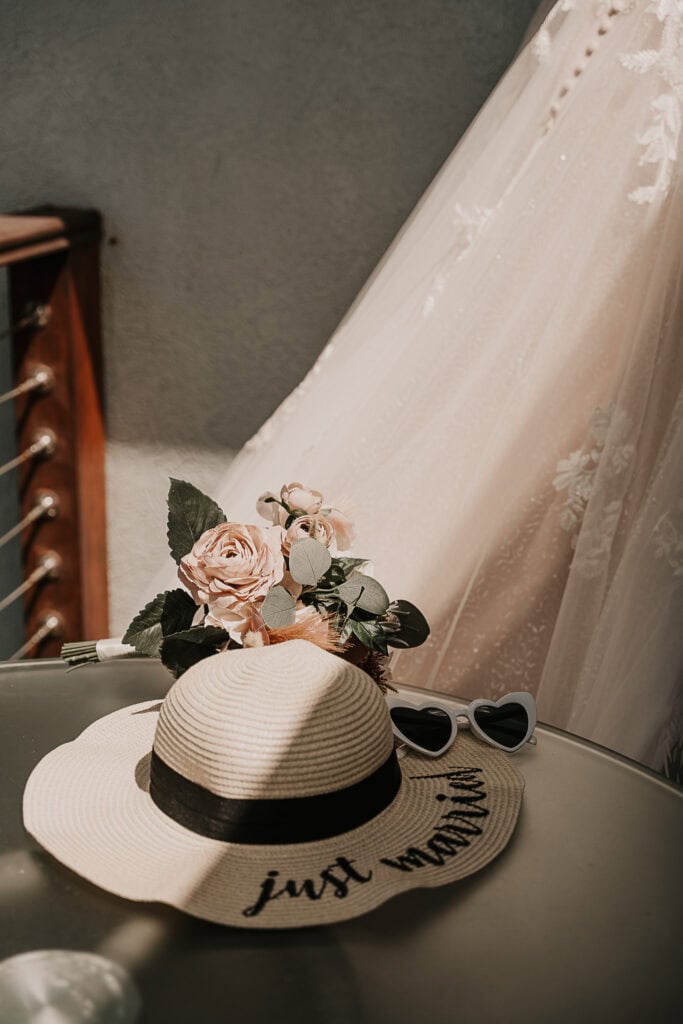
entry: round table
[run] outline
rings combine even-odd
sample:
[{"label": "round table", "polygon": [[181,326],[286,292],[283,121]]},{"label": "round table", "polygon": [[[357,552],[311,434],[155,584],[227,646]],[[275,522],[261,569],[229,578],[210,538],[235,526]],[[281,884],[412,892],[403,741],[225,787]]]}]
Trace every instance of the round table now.
[{"label": "round table", "polygon": [[683,1020],[683,975],[680,946],[683,929],[683,791],[626,759],[551,728],[538,727],[538,743],[515,756],[527,783],[521,815],[509,847],[482,872],[449,886],[403,894],[363,917],[331,927],[286,931],[244,931],[203,923],[166,906],[128,902],[99,890],[60,865],[23,832],[21,795],[30,770],[49,749],[75,737],[93,720],[126,705],[163,697],[172,679],[158,662],[127,659],[67,672],[59,661],[40,661],[0,665],[0,959],[33,949],[60,948],[99,952],[129,968],[145,1003],[140,1024],[288,1024],[468,1024],[653,1023]]}]

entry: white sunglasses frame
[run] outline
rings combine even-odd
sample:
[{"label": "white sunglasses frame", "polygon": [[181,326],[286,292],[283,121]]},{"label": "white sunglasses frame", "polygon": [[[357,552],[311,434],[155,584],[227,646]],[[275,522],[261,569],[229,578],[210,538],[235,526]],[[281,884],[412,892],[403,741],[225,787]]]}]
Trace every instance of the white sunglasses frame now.
[{"label": "white sunglasses frame", "polygon": [[[417,711],[435,708],[447,714],[451,722],[451,735],[446,744],[436,751],[429,751],[408,739],[404,736],[392,720],[392,729],[395,735],[402,743],[426,756],[439,757],[453,745],[457,736],[458,728],[457,718],[466,717],[472,732],[485,742],[507,753],[515,753],[528,743],[535,745],[537,741],[533,734],[537,724],[537,716],[535,700],[531,693],[521,691],[507,694],[495,701],[484,698],[476,699],[464,708],[450,705],[436,698],[428,699],[419,704],[415,704],[389,692],[384,695],[390,712],[393,707],[407,707]],[[485,734],[474,718],[474,713],[480,706],[501,707],[508,703],[517,703],[525,709],[528,719],[527,733],[522,741],[514,747],[507,747],[498,743]]]}]

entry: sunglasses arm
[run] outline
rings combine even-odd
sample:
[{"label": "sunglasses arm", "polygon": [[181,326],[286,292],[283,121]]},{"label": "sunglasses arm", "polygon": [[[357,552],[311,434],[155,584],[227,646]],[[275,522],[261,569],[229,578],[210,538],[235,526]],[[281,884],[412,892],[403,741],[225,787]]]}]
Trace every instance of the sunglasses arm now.
[{"label": "sunglasses arm", "polygon": [[533,735],[531,736],[530,736],[527,742],[530,744],[535,745],[537,744],[537,738]]}]

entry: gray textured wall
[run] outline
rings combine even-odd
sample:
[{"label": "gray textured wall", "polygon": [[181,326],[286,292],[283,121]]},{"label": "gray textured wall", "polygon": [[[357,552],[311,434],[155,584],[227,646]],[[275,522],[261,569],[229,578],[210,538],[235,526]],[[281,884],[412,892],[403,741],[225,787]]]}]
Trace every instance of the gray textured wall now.
[{"label": "gray textured wall", "polygon": [[134,0],[4,0],[0,7],[0,36],[4,52],[0,189],[4,211],[44,202],[97,206],[104,214],[109,240],[103,252],[106,385],[108,408],[112,627],[122,627],[135,605],[135,588],[164,558],[164,499],[168,474],[185,474],[204,487],[302,377],[413,206],[509,62],[538,0],[168,0],[157,2]]}]

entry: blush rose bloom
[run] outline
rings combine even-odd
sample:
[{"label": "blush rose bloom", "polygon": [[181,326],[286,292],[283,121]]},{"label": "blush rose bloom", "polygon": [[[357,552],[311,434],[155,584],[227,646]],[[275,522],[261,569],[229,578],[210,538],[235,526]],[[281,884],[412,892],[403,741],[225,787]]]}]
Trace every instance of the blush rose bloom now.
[{"label": "blush rose bloom", "polygon": [[347,551],[350,547],[354,537],[354,530],[353,525],[346,515],[334,508],[332,508],[325,513],[326,521],[333,527],[337,548],[341,551]]},{"label": "blush rose bloom", "polygon": [[271,587],[282,580],[285,569],[282,551],[283,530],[278,526],[263,527],[227,522],[206,531],[195,543],[190,553],[182,558],[179,568],[179,577],[188,588],[196,603],[209,605],[205,623],[222,627],[232,633],[238,633],[248,620],[251,606],[262,601]]},{"label": "blush rose bloom", "polygon": [[[332,539],[329,528],[332,528],[335,543],[338,551],[348,551],[354,538],[354,526],[346,515],[334,507],[322,507],[323,498],[321,493],[295,482],[282,487],[279,498],[273,491],[264,492],[257,501],[256,508],[259,514],[267,521],[276,526],[280,526],[287,530],[286,538],[283,550],[288,555],[292,544],[296,540],[312,537],[329,546]],[[290,515],[282,505],[281,500],[285,502],[299,517],[294,525],[288,529],[286,523]]]},{"label": "blush rose bloom", "polygon": [[282,487],[280,496],[282,501],[293,511],[298,512],[302,512],[308,515],[315,515],[320,511],[323,500],[322,494],[318,491],[307,488],[302,484],[298,482],[294,482]]},{"label": "blush rose bloom", "polygon": [[256,505],[256,509],[259,515],[269,522],[275,525],[284,527],[288,514],[280,503],[280,499],[272,492],[268,491],[263,493],[258,499]]},{"label": "blush rose bloom", "polygon": [[285,555],[289,555],[292,545],[297,541],[312,538],[329,547],[334,538],[334,528],[327,518],[321,515],[303,515],[296,519],[284,534],[282,541],[282,549]]}]

